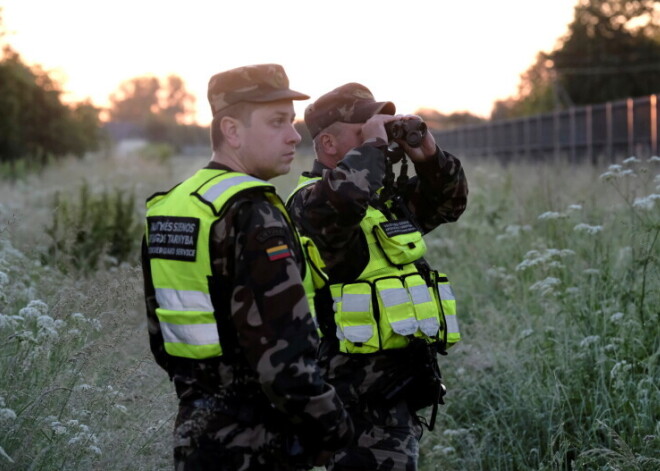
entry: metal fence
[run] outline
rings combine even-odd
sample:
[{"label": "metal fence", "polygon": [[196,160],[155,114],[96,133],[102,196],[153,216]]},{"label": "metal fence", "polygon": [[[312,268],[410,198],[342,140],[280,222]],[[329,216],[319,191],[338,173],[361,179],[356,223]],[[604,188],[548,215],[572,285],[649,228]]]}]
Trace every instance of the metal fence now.
[{"label": "metal fence", "polygon": [[583,162],[614,161],[623,157],[634,156],[642,158],[658,155],[659,151],[658,137],[660,132],[658,94],[621,100],[602,104],[574,107],[564,110],[521,118],[495,121],[443,131],[433,131],[440,146],[457,155],[469,157],[494,157],[504,160],[565,158],[570,161]]}]

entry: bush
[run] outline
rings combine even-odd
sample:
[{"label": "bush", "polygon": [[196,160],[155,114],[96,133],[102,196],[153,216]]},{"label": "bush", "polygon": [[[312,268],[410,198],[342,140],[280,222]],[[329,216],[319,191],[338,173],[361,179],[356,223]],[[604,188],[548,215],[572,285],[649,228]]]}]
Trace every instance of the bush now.
[{"label": "bush", "polygon": [[50,264],[55,264],[65,272],[74,270],[88,273],[102,266],[115,266],[124,262],[136,260],[136,251],[142,229],[135,206],[135,197],[133,193],[127,194],[122,189],[106,190],[99,194],[93,194],[86,182],[81,185],[78,198],[75,202],[63,196],[58,192],[54,196],[52,224],[45,231],[52,241],[43,262]]}]

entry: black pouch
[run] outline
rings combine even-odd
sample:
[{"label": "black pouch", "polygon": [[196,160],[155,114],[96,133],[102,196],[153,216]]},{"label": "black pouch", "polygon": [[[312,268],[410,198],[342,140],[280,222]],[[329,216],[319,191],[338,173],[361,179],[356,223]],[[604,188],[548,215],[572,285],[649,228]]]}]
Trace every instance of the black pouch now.
[{"label": "black pouch", "polygon": [[412,338],[406,348],[390,351],[398,353],[400,360],[400,366],[397,371],[378,381],[374,386],[372,396],[375,400],[379,400],[387,406],[393,405],[402,400],[406,400],[414,412],[426,407],[443,403],[444,388],[442,384],[440,371],[435,358],[436,354],[435,346],[420,338]]}]

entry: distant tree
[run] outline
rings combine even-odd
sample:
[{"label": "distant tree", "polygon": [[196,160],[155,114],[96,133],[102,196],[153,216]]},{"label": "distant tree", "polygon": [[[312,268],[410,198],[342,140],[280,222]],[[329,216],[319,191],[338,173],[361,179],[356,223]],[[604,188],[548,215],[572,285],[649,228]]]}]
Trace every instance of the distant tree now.
[{"label": "distant tree", "polygon": [[496,101],[490,116],[494,120],[505,119],[547,112],[562,104],[567,105],[571,103],[566,99],[566,94],[556,81],[551,64],[546,53],[538,52],[535,63],[521,74],[516,96]]},{"label": "distant tree", "polygon": [[110,119],[114,121],[122,121],[140,123],[148,119],[150,115],[158,112],[158,94],[160,90],[160,82],[156,77],[147,76],[133,78],[120,84],[118,90],[110,96],[110,102],[111,104],[109,109]]},{"label": "distant tree", "polygon": [[175,75],[171,75],[167,77],[167,83],[164,89],[164,95],[161,100],[161,109],[163,114],[172,120],[180,124],[191,122],[195,111],[195,97],[186,90],[184,81],[179,77]]},{"label": "distant tree", "polygon": [[660,91],[660,0],[579,0],[575,10],[574,19],[559,46],[550,55],[558,82],[574,104],[598,103],[611,100],[646,95]]},{"label": "distant tree", "polygon": [[61,91],[59,85],[44,71],[38,66],[29,66],[24,63],[19,54],[8,45],[4,45],[0,59],[0,161],[6,162],[27,158],[45,163],[49,157],[58,157],[70,154],[81,156],[88,151],[98,149],[99,133],[98,110],[88,103],[68,106],[61,101]]},{"label": "distant tree", "polygon": [[492,119],[510,118],[546,112],[571,106],[604,102],[629,97],[648,95],[660,91],[660,0],[578,0],[575,9],[574,18],[566,33],[551,53],[538,52],[535,62],[521,76],[516,95],[495,102],[491,115]]},{"label": "distant tree", "polygon": [[431,130],[444,130],[462,126],[481,123],[486,120],[483,118],[468,112],[455,112],[448,115],[434,109],[423,108],[416,111],[416,114],[423,118]]},{"label": "distant tree", "polygon": [[187,91],[183,79],[175,75],[170,75],[164,80],[151,76],[136,77],[121,83],[117,91],[110,95],[110,106],[108,110],[110,121],[121,122],[132,124],[137,133],[151,142],[167,144],[178,150],[187,145],[197,146],[208,143],[208,130],[193,123],[195,97]]},{"label": "distant tree", "polygon": [[110,95],[109,117],[113,121],[121,121],[144,124],[154,119],[154,115],[159,115],[160,121],[181,124],[190,120],[194,112],[195,97],[186,90],[184,81],[176,75],[171,75],[163,81],[153,76],[136,77],[123,82],[119,86],[118,90]]}]

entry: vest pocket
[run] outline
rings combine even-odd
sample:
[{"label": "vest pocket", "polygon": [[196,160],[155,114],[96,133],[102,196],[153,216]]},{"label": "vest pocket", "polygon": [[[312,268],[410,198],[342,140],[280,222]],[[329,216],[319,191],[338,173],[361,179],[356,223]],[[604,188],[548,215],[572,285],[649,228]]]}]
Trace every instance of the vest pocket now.
[{"label": "vest pocket", "polygon": [[439,306],[435,298],[433,288],[429,286],[421,275],[415,273],[404,277],[404,285],[410,294],[414,309],[415,316],[417,320],[419,330],[416,334],[417,337],[426,338],[430,340],[436,340],[440,327],[440,315]]},{"label": "vest pocket", "polygon": [[423,256],[426,251],[426,246],[422,234],[407,220],[397,220],[380,223],[374,226],[373,230],[376,241],[390,263],[399,266],[414,262]]},{"label": "vest pocket", "polygon": [[456,300],[450,283],[447,277],[444,273],[439,273],[433,270],[432,274],[437,287],[436,295],[441,308],[444,319],[444,325],[446,333],[447,347],[450,347],[461,339],[460,332],[456,315]]},{"label": "vest pocket", "polygon": [[384,349],[393,349],[406,347],[409,341],[407,337],[413,335],[417,332],[418,326],[410,296],[400,277],[388,277],[374,280],[381,315],[379,320],[382,345]]},{"label": "vest pocket", "polygon": [[357,282],[348,284],[331,286],[331,293],[334,300],[335,322],[337,326],[337,337],[339,341],[340,351],[347,353],[371,353],[379,350],[378,326],[372,312],[372,285],[367,282]]}]

